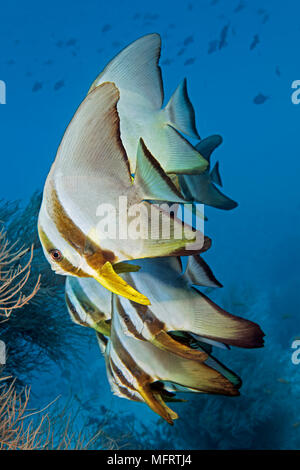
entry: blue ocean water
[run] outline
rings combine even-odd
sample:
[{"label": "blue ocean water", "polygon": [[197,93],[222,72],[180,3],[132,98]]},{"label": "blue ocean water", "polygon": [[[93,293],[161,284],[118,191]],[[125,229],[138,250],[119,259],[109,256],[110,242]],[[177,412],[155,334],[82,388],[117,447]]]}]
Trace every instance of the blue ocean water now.
[{"label": "blue ocean water", "polygon": [[[276,417],[271,425],[253,427],[252,437],[247,445],[240,437],[241,446],[255,447],[266,432],[271,436],[265,447],[282,448],[300,448],[300,419],[299,398],[300,365],[292,364],[292,340],[300,334],[299,268],[300,212],[299,179],[300,170],[299,139],[300,106],[292,102],[292,82],[300,78],[297,46],[300,39],[299,2],[290,0],[284,2],[249,0],[206,0],[134,2],[109,2],[90,0],[83,2],[65,1],[45,3],[29,0],[27,2],[13,1],[1,5],[0,25],[0,79],[6,83],[6,104],[0,105],[1,167],[2,172],[0,198],[28,200],[34,190],[42,188],[64,130],[97,74],[121,48],[144,34],[155,32],[161,33],[163,44],[161,63],[164,81],[166,102],[183,77],[187,77],[189,94],[196,110],[197,126],[201,137],[216,133],[223,135],[224,142],[217,152],[225,192],[239,202],[238,208],[229,212],[207,209],[206,233],[213,239],[213,246],[205,257],[225,287],[219,300],[233,304],[233,292],[245,292],[243,300],[249,307],[247,317],[260,323],[266,334],[265,350],[243,352],[238,371],[244,379],[243,399],[244,409],[249,406],[266,424],[272,414]],[[71,377],[63,377],[55,369],[31,380],[37,406],[45,404],[59,394],[67,397],[71,392],[81,396],[83,401],[95,401],[95,410],[102,405],[119,413],[130,413],[153,431],[157,419],[145,406],[115,398],[110,392],[103,363],[95,344],[86,355],[86,368],[75,363]],[[218,408],[203,411],[207,428],[219,428],[213,445],[199,437],[197,443],[187,427],[185,445],[198,448],[218,447],[223,448],[239,447],[239,441],[222,440],[231,422],[233,405],[222,399],[222,414]],[[246,414],[235,419],[244,421],[236,431],[247,429],[250,417]],[[179,414],[185,416],[189,403],[176,406]],[[250,356],[256,357],[257,371],[249,370]],[[283,415],[290,419],[285,426],[281,425]],[[239,350],[233,349],[232,356],[239,357]],[[237,305],[235,313],[245,309]],[[197,410],[201,422],[201,404]],[[257,400],[258,406],[250,407]]]}]

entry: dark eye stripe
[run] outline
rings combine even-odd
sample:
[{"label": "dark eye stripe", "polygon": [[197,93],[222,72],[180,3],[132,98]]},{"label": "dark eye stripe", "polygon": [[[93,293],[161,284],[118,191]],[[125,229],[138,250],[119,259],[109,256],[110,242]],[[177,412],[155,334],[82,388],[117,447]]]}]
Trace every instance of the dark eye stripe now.
[{"label": "dark eye stripe", "polygon": [[[65,258],[63,258],[58,264],[58,265],[61,269],[67,273],[75,275],[79,277],[90,277],[88,274],[81,270],[79,270],[70,262]],[[48,253],[56,249],[53,243],[51,242],[41,226],[39,224],[38,229],[39,235],[41,242],[45,249]],[[56,260],[52,260],[55,261],[56,263]]]}]

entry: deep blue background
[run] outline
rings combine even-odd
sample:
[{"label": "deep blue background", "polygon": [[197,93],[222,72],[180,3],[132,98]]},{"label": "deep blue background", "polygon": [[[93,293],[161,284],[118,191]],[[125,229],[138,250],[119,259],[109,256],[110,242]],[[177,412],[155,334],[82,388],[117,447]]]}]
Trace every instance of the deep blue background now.
[{"label": "deep blue background", "polygon": [[[27,200],[34,190],[42,187],[65,128],[95,77],[112,57],[123,47],[140,36],[150,32],[160,32],[163,41],[162,64],[166,101],[182,78],[187,76],[189,93],[196,110],[198,131],[202,137],[219,132],[225,141],[216,154],[220,161],[225,192],[239,202],[239,207],[230,213],[209,209],[206,233],[213,238],[213,246],[206,258],[226,288],[231,285],[248,286],[267,297],[270,307],[265,321],[271,322],[277,334],[268,338],[275,350],[279,345],[286,354],[286,366],[290,368],[291,340],[300,333],[299,302],[300,281],[299,276],[300,205],[299,190],[300,161],[299,140],[300,105],[291,104],[291,83],[300,77],[299,53],[300,29],[300,4],[296,1],[268,1],[210,0],[186,1],[153,0],[149,2],[120,1],[108,2],[94,0],[41,2],[30,0],[26,2],[12,1],[1,5],[0,26],[0,78],[7,84],[7,105],[0,105],[0,133],[1,177],[0,198]],[[83,379],[86,397],[90,386],[94,397],[99,386],[99,397],[105,406],[132,411],[150,422],[153,414],[141,406],[111,396],[104,376],[95,378],[91,368],[89,383],[86,371],[75,372]],[[39,380],[41,402],[45,403],[57,393],[67,389],[68,380],[57,377],[54,382],[51,374]],[[228,24],[227,46],[208,55],[209,42],[220,38],[221,30]],[[299,385],[300,365],[288,370]],[[256,105],[253,100],[260,93],[267,97],[264,103]],[[259,44],[251,51],[250,46],[255,34],[259,35]],[[193,39],[185,48],[183,43],[190,35]],[[98,370],[103,374],[103,366],[99,358]],[[277,368],[271,359],[267,367]],[[177,53],[184,47],[183,54]]]}]

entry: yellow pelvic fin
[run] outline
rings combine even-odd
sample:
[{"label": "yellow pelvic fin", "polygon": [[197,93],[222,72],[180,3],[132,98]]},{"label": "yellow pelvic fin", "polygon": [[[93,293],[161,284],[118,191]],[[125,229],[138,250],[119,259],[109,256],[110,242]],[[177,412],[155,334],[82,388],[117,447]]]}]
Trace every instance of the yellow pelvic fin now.
[{"label": "yellow pelvic fin", "polygon": [[155,412],[159,415],[170,424],[173,425],[173,420],[178,418],[178,415],[166,405],[166,404],[159,393],[155,393],[155,394],[151,391],[150,387],[146,385],[138,388],[138,391],[149,407]]},{"label": "yellow pelvic fin", "polygon": [[137,303],[144,305],[150,305],[150,302],[148,298],[134,289],[115,272],[111,263],[107,261],[99,271],[94,277],[102,286],[114,293],[122,296]]}]

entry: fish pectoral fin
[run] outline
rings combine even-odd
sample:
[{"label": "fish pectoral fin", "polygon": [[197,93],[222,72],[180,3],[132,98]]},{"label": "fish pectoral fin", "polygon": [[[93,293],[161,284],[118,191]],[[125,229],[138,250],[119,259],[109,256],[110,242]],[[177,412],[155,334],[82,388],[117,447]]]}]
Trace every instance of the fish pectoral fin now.
[{"label": "fish pectoral fin", "polygon": [[96,280],[104,287],[114,293],[122,296],[143,305],[150,305],[149,299],[145,296],[137,291],[132,287],[115,272],[113,267],[111,263],[107,261],[99,271],[95,277]]},{"label": "fish pectoral fin", "polygon": [[113,269],[114,269],[115,272],[119,274],[121,273],[138,272],[141,268],[140,266],[131,264],[124,262],[120,262],[116,264],[115,264]]},{"label": "fish pectoral fin", "polygon": [[162,398],[160,393],[155,393],[151,390],[149,386],[145,385],[147,386],[140,387],[138,391],[148,406],[156,413],[160,416],[171,425],[174,425],[173,420],[178,418],[178,415],[172,410],[168,407]]}]

